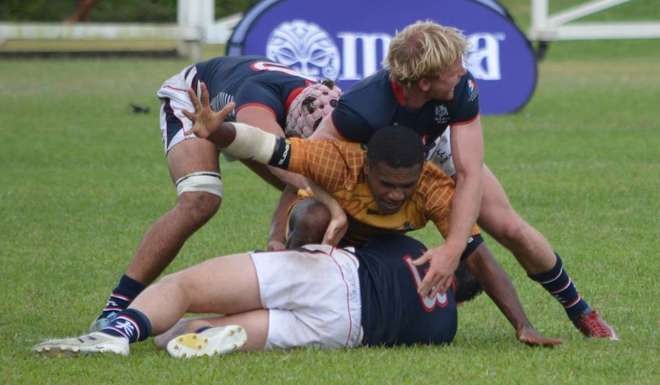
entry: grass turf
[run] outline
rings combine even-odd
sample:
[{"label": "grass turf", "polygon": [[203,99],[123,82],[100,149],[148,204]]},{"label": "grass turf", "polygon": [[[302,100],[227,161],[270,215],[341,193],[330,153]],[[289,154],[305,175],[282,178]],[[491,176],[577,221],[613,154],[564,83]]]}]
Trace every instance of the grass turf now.
[{"label": "grass turf", "polygon": [[[660,174],[660,75],[658,41],[616,42],[626,54],[611,54],[612,42],[554,43],[546,61],[541,64],[538,89],[531,103],[517,115],[484,118],[487,163],[497,173],[517,210],[547,236],[560,253],[583,295],[619,330],[620,343],[584,340],[572,327],[555,301],[528,279],[507,252],[488,241],[511,276],[532,321],[545,334],[563,337],[565,343],[557,349],[531,349],[516,342],[506,321],[484,295],[460,309],[459,334],[450,347],[424,347],[324,352],[317,350],[239,354],[210,359],[175,361],[148,342],[134,346],[130,358],[107,356],[76,359],[42,359],[31,354],[29,348],[43,338],[78,334],[86,329],[127,264],[145,229],[176,201],[162,154],[154,93],[160,83],[187,63],[183,60],[8,60],[0,62],[0,101],[1,119],[0,230],[0,338],[0,382],[10,384],[145,383],[304,383],[397,384],[401,383],[576,384],[657,384],[660,380],[657,331],[660,326],[658,241]],[[268,218],[278,194],[236,163],[222,163],[226,195],[220,214],[190,239],[168,271],[174,271],[213,256],[265,246]],[[150,115],[132,115],[129,102],[150,106]],[[438,242],[433,228],[414,234],[430,244]]]}]

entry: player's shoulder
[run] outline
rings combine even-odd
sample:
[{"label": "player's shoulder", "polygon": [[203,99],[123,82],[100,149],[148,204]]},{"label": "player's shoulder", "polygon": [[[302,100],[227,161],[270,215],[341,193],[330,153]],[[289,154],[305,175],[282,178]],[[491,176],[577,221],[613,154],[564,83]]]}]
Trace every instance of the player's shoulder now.
[{"label": "player's shoulder", "polygon": [[431,161],[426,161],[424,164],[418,185],[417,192],[425,196],[429,196],[438,189],[454,188],[455,184],[452,178],[448,175],[437,165]]},{"label": "player's shoulder", "polygon": [[359,143],[333,139],[316,139],[293,137],[289,137],[288,139],[293,146],[313,152],[320,156],[324,153],[329,155],[340,154],[360,157],[364,157],[366,154],[366,145]]},{"label": "player's shoulder", "polygon": [[380,99],[393,96],[392,94],[389,77],[389,71],[382,69],[358,82],[341,96],[345,99],[354,100],[364,100],[365,96],[369,98],[374,97]]},{"label": "player's shoulder", "polygon": [[404,256],[410,256],[414,258],[421,256],[426,250],[426,246],[418,240],[403,234],[392,233],[385,235],[377,235],[372,237],[362,246],[356,249],[355,253],[359,256],[376,256],[376,262],[388,259],[400,260]]},{"label": "player's shoulder", "polygon": [[454,97],[448,104],[448,108],[451,119],[450,123],[455,123],[467,121],[474,119],[479,113],[479,91],[477,83],[471,73],[468,70],[462,77],[454,89]]},{"label": "player's shoulder", "polygon": [[479,91],[477,83],[475,79],[472,74],[468,71],[461,77],[461,78],[454,90],[454,98],[451,104],[457,104],[474,103],[478,101],[479,95]]},{"label": "player's shoulder", "polygon": [[196,66],[200,71],[224,71],[247,70],[249,69],[251,64],[260,60],[267,60],[267,58],[259,56],[219,56],[197,63]]},{"label": "player's shoulder", "polygon": [[354,141],[367,142],[374,130],[389,123],[392,115],[397,107],[396,100],[389,81],[389,73],[385,70],[381,70],[359,82],[346,92],[339,99],[337,106],[332,114],[334,124],[343,136]]}]

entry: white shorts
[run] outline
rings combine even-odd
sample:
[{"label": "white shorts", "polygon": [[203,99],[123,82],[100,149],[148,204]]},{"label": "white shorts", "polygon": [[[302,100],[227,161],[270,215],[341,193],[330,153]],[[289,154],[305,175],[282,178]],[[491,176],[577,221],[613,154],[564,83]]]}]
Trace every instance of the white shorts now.
[{"label": "white shorts", "polygon": [[431,161],[441,168],[447,175],[454,176],[456,172],[452,158],[451,149],[451,128],[448,126],[441,136],[436,139],[433,146],[427,156],[427,160]]},{"label": "white shorts", "polygon": [[325,245],[307,245],[302,249],[278,252],[252,253],[251,257],[256,268],[262,305],[269,310],[269,325],[265,349],[311,346],[326,348],[354,347],[361,344],[363,333],[361,326],[361,302],[358,269],[359,264],[355,256],[344,250]]},{"label": "white shorts", "polygon": [[161,99],[160,118],[160,125],[164,146],[165,154],[177,144],[184,140],[197,137],[194,134],[184,135],[184,130],[189,131],[192,126],[192,122],[181,112],[185,110],[193,112],[195,109],[186,90],[191,87],[196,74],[196,69],[194,64],[185,68],[179,73],[165,81],[161,87],[157,92],[157,96]]}]

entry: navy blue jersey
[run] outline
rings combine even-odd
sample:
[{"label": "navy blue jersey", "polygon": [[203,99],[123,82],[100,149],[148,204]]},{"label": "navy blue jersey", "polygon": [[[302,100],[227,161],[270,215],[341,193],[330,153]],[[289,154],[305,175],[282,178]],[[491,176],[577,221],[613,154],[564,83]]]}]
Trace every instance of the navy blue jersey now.
[{"label": "navy blue jersey", "polygon": [[[197,80],[202,80],[207,85],[211,102],[211,107],[215,110],[219,110],[231,101],[235,102],[237,111],[246,106],[253,104],[261,105],[272,110],[280,127],[285,127],[286,116],[289,105],[302,89],[315,80],[304,76],[281,64],[272,62],[268,58],[257,56],[243,56],[241,57],[218,57],[196,64],[197,78],[192,82],[194,88]],[[236,116],[232,114],[228,120],[233,120]]]},{"label": "navy blue jersey", "polygon": [[357,142],[366,143],[374,132],[383,127],[393,125],[403,125],[411,128],[423,137],[426,143],[432,143],[450,125],[475,119],[479,113],[478,91],[472,75],[468,72],[462,77],[454,90],[454,98],[449,102],[437,101],[430,101],[426,103],[419,109],[411,109],[403,106],[401,88],[389,79],[389,71],[383,69],[361,81],[350,90],[342,95],[332,115],[333,122],[339,133],[348,140]]},{"label": "navy blue jersey", "polygon": [[453,291],[432,298],[420,296],[417,292],[418,286],[426,270],[413,266],[411,261],[420,256],[425,249],[423,244],[409,237],[402,235],[390,235],[373,238],[364,246],[355,251],[360,263],[358,272],[361,286],[363,341],[364,345],[382,345],[433,344],[448,343],[453,340],[457,327],[457,313]]}]

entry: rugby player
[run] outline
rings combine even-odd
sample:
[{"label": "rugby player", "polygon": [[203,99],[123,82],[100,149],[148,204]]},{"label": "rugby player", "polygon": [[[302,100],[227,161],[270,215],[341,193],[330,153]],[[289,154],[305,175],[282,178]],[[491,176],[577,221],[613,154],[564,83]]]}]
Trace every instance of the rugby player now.
[{"label": "rugby player", "polygon": [[[361,244],[372,236],[406,232],[424,227],[428,221],[433,222],[445,239],[451,239],[448,220],[451,213],[451,202],[454,192],[454,181],[435,165],[424,161],[422,140],[416,133],[403,126],[390,126],[378,131],[370,140],[366,150],[359,144],[329,140],[304,140],[296,138],[286,140],[249,125],[225,123],[222,116],[209,107],[205,88],[202,84],[201,102],[193,90],[189,91],[196,112],[185,112],[194,123],[192,130],[199,138],[208,138],[226,153],[241,159],[247,158],[304,175],[319,185],[336,199],[349,216],[349,229],[346,237],[351,244]],[[472,271],[488,293],[512,324],[520,341],[536,345],[554,345],[560,341],[546,338],[535,331],[525,316],[514,289],[506,275],[483,243],[478,228],[474,225],[471,238],[463,255]],[[318,226],[323,221],[309,216],[299,227],[305,229]],[[414,263],[422,265],[429,261],[431,249]],[[445,291],[435,287],[430,294],[420,291],[424,295],[432,297]],[[295,232],[288,239],[297,239]]]},{"label": "rugby player", "polygon": [[[165,82],[156,94],[161,99],[160,124],[165,153],[171,178],[176,188],[178,198],[175,207],[160,217],[145,234],[128,267],[109,297],[106,305],[89,330],[96,330],[103,327],[109,317],[126,308],[135,297],[164,270],[175,257],[187,239],[216,213],[221,203],[223,190],[219,167],[218,151],[213,144],[186,133],[192,123],[183,115],[184,110],[193,108],[187,93],[188,88],[197,88],[201,82],[207,84],[211,94],[211,104],[214,109],[222,112],[228,119],[255,125],[278,136],[308,136],[324,115],[331,111],[341,91],[330,82],[319,83],[288,68],[261,57],[220,57],[189,66]],[[274,169],[270,170],[253,162],[245,161],[248,166],[263,178],[281,189],[286,182],[300,187],[309,187],[301,177]]]},{"label": "rugby player", "polygon": [[416,344],[444,344],[452,341],[457,329],[456,306],[452,289],[430,298],[417,293],[421,273],[411,261],[424,253],[424,246],[417,241],[402,235],[374,239],[361,248],[353,251],[325,245],[306,245],[294,250],[239,254],[215,258],[165,277],[145,290],[101,330],[73,338],[47,340],[35,346],[32,351],[49,356],[107,353],[129,355],[129,343],[141,341],[170,329],[186,312],[229,314],[212,322],[194,332],[171,339],[167,344],[167,351],[174,357],[190,357],[228,353],[237,350],[262,350],[311,346],[323,348],[348,348],[364,345],[386,346]]},{"label": "rugby player", "polygon": [[463,60],[468,44],[463,34],[454,28],[443,26],[430,21],[420,21],[405,28],[392,39],[386,59],[386,68],[362,80],[340,98],[337,108],[323,121],[312,137],[366,143],[375,131],[387,126],[399,124],[409,126],[421,135],[429,149],[434,143],[442,141],[441,136],[451,125],[451,135],[444,138],[444,146],[428,152],[456,181],[456,194],[453,201],[450,226],[458,236],[453,240],[448,240],[442,253],[432,257],[446,263],[431,263],[430,273],[422,283],[421,291],[428,292],[439,285],[444,287],[457,265],[465,243],[459,240],[468,238],[471,225],[475,222],[502,245],[511,251],[531,279],[542,285],[564,308],[570,320],[587,337],[618,340],[615,330],[581,297],[563,265],[562,260],[542,234],[524,220],[512,207],[504,190],[496,177],[483,161],[483,141],[479,110],[479,93],[476,81],[464,67]]}]

